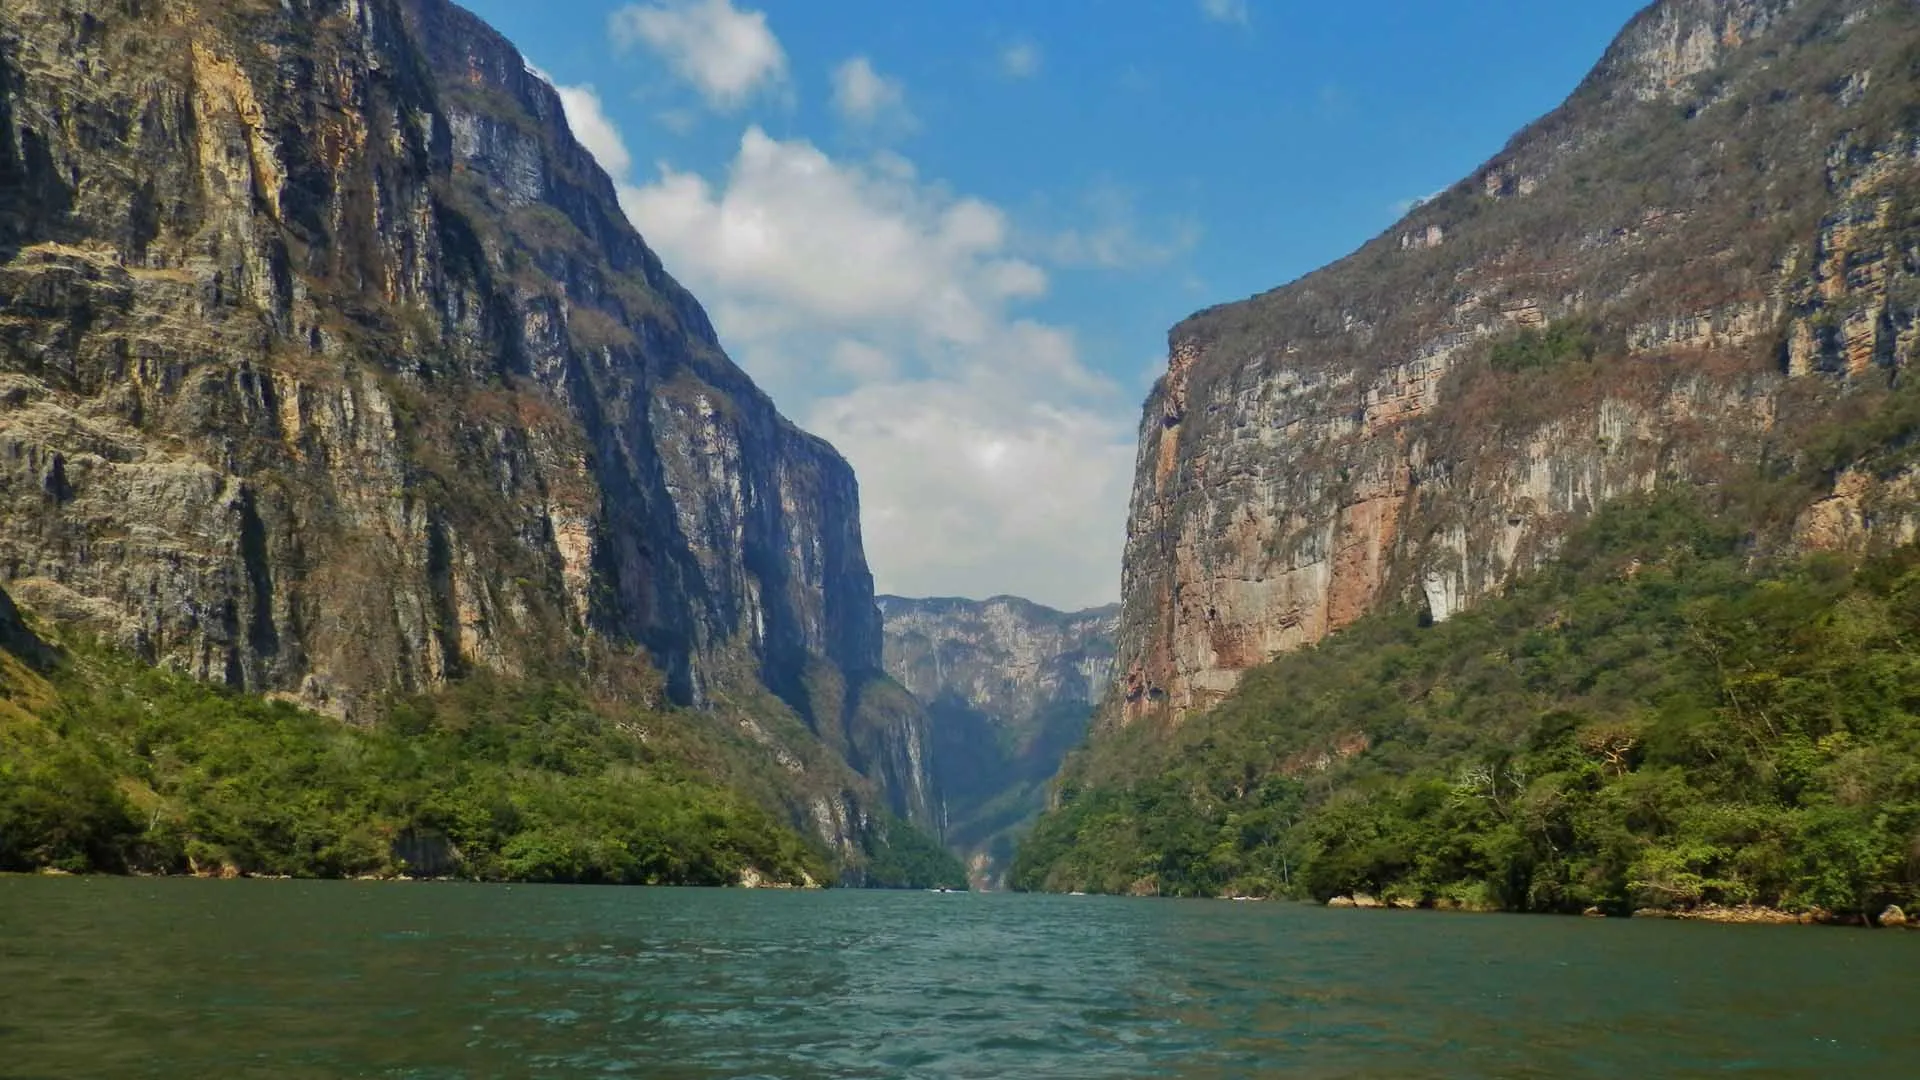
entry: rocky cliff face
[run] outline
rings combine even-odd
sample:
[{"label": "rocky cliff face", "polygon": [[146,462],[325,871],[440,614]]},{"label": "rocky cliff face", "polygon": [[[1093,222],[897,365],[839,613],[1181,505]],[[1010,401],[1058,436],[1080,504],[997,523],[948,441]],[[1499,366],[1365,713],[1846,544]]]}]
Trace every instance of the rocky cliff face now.
[{"label": "rocky cliff face", "polygon": [[[387,691],[431,688],[473,669],[532,675],[644,653],[680,702],[714,706],[768,686],[847,761],[882,783],[897,810],[927,820],[922,720],[881,675],[881,630],[860,540],[854,476],[829,446],[790,425],[722,352],[707,318],[622,217],[610,182],[568,132],[556,94],[503,38],[445,0],[18,0],[0,9],[0,575],[23,603],[199,675],[359,717]],[[838,802],[818,808],[831,835],[860,813]]]},{"label": "rocky cliff face", "polygon": [[918,600],[884,596],[878,599],[884,619],[886,671],[924,704],[929,714],[933,783],[939,797],[938,818],[945,841],[966,861],[976,888],[999,888],[1012,858],[1014,841],[1044,805],[1044,783],[1056,773],[1066,753],[1083,740],[1094,708],[1111,689],[1118,606],[1066,614],[1018,598]]},{"label": "rocky cliff face", "polygon": [[1837,451],[1836,430],[1886,411],[1920,342],[1920,13],[1912,4],[1855,0],[1664,0],[1639,15],[1565,105],[1517,136],[1497,158],[1349,258],[1283,289],[1196,315],[1170,334],[1170,366],[1145,405],[1127,548],[1119,652],[1124,720],[1203,708],[1231,689],[1244,669],[1318,640],[1385,602],[1415,597],[1443,621],[1552,555],[1569,525],[1611,497],[1668,483],[1697,484],[1751,508],[1755,522],[1802,546],[1856,546],[1914,535],[1913,473],[1902,461],[1868,466]]}]

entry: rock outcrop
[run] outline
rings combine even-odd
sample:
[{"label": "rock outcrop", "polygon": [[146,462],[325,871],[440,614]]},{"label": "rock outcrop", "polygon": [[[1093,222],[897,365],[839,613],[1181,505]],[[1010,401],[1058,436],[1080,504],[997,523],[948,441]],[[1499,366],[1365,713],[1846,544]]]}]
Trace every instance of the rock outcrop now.
[{"label": "rock outcrop", "polygon": [[1696,484],[1754,507],[1755,528],[1784,513],[1791,545],[1851,548],[1913,536],[1915,483],[1905,461],[1850,461],[1836,432],[1890,395],[1920,346],[1920,85],[1909,57],[1920,44],[1920,14],[1912,5],[1856,0],[1664,0],[1639,15],[1563,107],[1521,133],[1492,161],[1347,259],[1269,294],[1200,313],[1172,330],[1169,368],[1145,405],[1125,561],[1118,720],[1180,715],[1219,700],[1249,667],[1319,640],[1388,602],[1414,598],[1443,621],[1551,557],[1571,524],[1608,499],[1665,484]]},{"label": "rock outcrop", "polygon": [[[474,670],[533,676],[645,656],[681,703],[720,707],[768,688],[839,755],[879,783],[898,812],[929,821],[922,717],[882,673],[880,624],[862,548],[854,474],[829,446],[792,426],[722,351],[706,315],[623,218],[611,182],[568,131],[558,96],[503,38],[446,0],[13,0],[0,10],[0,577],[23,603],[54,620],[80,623],[154,660],[247,690],[283,694],[350,719],[368,715],[387,692],[429,689]],[[815,804],[823,834],[842,836],[864,812],[851,792]]]},{"label": "rock outcrop", "polygon": [[1000,888],[1012,857],[1014,841],[1045,805],[1045,782],[1056,773],[1066,754],[1083,740],[1094,709],[1112,685],[1117,606],[1066,614],[1018,598],[921,600],[882,596],[886,670],[926,707],[929,718],[933,783],[939,798],[937,817],[944,840],[966,862],[975,888]]}]

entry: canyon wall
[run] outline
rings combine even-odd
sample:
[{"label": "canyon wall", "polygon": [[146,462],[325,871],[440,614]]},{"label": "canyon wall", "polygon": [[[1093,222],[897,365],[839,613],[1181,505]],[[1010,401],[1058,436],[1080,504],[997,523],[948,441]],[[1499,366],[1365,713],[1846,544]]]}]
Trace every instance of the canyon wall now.
[{"label": "canyon wall", "polygon": [[[625,220],[610,181],[568,130],[558,96],[499,34],[445,0],[19,0],[0,9],[0,579],[21,603],[57,623],[80,625],[157,663],[361,720],[390,693],[430,690],[473,671],[536,677],[644,659],[681,704],[722,710],[770,691],[840,758],[874,781],[895,812],[929,823],[924,718],[882,672],[880,622],[861,542],[855,476],[830,446],[794,427],[724,354],[706,315]],[[865,812],[851,789],[815,805],[824,835],[842,840]],[[765,724],[741,722],[771,747]]]},{"label": "canyon wall", "polygon": [[1756,541],[1851,549],[1912,538],[1916,520],[1910,467],[1831,458],[1837,433],[1899,387],[1920,339],[1920,91],[1912,58],[1920,48],[1920,15],[1912,4],[1853,0],[1666,0],[1639,14],[1563,107],[1526,129],[1488,163],[1346,259],[1273,292],[1199,313],[1171,331],[1169,367],[1145,404],[1125,555],[1116,722],[1178,717],[1221,699],[1249,667],[1315,642],[1390,602],[1417,600],[1434,621],[1450,618],[1552,556],[1568,527],[1610,498],[1663,485],[1690,485],[1751,509]]}]

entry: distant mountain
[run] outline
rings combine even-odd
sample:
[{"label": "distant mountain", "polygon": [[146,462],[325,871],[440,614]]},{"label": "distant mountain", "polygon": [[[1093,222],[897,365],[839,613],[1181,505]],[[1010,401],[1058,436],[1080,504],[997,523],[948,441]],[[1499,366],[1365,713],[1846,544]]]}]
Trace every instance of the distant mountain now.
[{"label": "distant mountain", "polygon": [[1084,738],[1093,710],[1111,687],[1118,606],[1066,614],[1019,598],[917,600],[881,595],[886,670],[928,709],[933,784],[938,794],[938,825],[948,847],[962,856],[977,887],[999,887],[1011,860],[1014,841],[1043,806],[1045,782],[1057,771],[1066,753]]}]

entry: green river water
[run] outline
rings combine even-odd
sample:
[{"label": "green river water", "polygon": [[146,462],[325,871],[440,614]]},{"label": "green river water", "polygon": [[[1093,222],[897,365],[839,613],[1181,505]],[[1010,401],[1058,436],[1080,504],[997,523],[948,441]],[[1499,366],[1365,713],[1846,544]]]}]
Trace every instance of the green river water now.
[{"label": "green river water", "polygon": [[1920,1077],[1920,933],[1330,910],[1294,905],[924,893],[787,893],[407,884],[0,878],[0,1078],[645,1077]]}]

